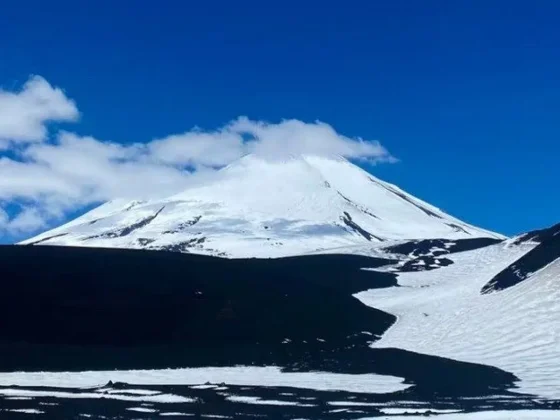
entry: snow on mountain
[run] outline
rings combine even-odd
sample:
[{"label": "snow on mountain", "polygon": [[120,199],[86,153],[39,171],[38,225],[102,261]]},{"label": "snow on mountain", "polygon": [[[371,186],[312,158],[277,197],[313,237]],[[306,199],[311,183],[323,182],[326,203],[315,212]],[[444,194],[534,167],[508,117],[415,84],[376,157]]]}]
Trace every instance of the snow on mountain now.
[{"label": "snow on mountain", "polygon": [[[560,364],[560,286],[560,243],[556,242],[556,250],[552,259],[552,241],[560,237],[551,230],[543,230],[540,239],[533,235],[528,235],[512,240],[460,253],[444,255],[452,263],[422,271],[402,270],[397,266],[399,287],[365,291],[356,295],[363,303],[398,316],[398,321],[372,346],[376,348],[393,347],[462,361],[488,364],[512,373],[520,379],[517,391],[555,399],[560,398]],[[508,276],[503,281],[504,274],[522,273],[517,282],[510,282]]]},{"label": "snow on mountain", "polygon": [[158,249],[233,257],[270,257],[301,254],[349,246],[381,243],[385,241],[430,238],[449,238],[454,239],[480,237],[504,238],[497,234],[474,227],[448,215],[429,204],[412,196],[393,185],[380,180],[343,158],[328,158],[309,156],[298,156],[283,160],[270,160],[252,155],[248,155],[221,170],[214,177],[201,184],[194,185],[179,194],[161,200],[143,201],[111,201],[64,225],[23,242],[29,244]]}]

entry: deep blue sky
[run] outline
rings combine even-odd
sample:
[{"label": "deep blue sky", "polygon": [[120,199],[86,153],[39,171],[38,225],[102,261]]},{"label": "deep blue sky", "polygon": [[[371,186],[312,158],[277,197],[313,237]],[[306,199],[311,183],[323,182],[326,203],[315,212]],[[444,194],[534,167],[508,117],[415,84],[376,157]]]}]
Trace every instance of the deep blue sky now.
[{"label": "deep blue sky", "polygon": [[41,75],[77,101],[83,120],[71,129],[102,139],[126,142],[145,141],[198,126],[212,129],[240,115],[273,121],[285,118],[325,121],[346,135],[379,140],[402,162],[371,168],[372,172],[466,221],[510,235],[560,221],[560,203],[558,165],[560,153],[560,2],[550,1],[411,1],[316,2],[170,1],[152,2],[91,1],[32,1],[3,3],[0,15],[0,82],[4,88],[21,85],[31,73]]}]

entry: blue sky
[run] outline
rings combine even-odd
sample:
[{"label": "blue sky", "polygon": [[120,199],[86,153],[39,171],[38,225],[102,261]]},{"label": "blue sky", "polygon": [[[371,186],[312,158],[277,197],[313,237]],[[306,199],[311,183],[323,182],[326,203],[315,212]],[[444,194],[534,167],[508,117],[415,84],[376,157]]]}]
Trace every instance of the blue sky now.
[{"label": "blue sky", "polygon": [[[177,2],[98,1],[94,2],[48,1],[10,2],[3,6],[0,25],[0,84],[4,91],[20,90],[31,74],[40,76],[74,100],[80,113],[79,123],[52,125],[45,141],[51,142],[60,127],[79,135],[124,144],[149,141],[184,132],[195,126],[211,131],[243,115],[255,121],[301,120],[306,122],[323,121],[345,136],[378,140],[399,162],[368,167],[374,174],[468,222],[509,235],[559,222],[560,200],[556,165],[560,151],[560,29],[557,23],[560,7],[558,2],[476,1],[436,1],[346,2],[329,5],[324,2],[286,1],[274,5],[263,2]],[[21,199],[2,198],[6,217],[14,218],[22,208]],[[28,233],[0,231],[0,242],[11,242]],[[60,220],[83,211],[69,205]],[[18,150],[4,148],[0,155],[11,159]]]}]

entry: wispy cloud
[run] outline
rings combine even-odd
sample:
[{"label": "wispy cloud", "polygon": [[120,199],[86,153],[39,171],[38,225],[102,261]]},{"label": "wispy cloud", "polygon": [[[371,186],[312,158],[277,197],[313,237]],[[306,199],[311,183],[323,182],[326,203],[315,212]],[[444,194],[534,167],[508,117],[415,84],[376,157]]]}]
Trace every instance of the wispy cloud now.
[{"label": "wispy cloud", "polygon": [[[49,133],[48,126],[49,122],[72,122],[78,120],[79,112],[74,101],[66,96],[62,89],[54,87],[41,77],[33,76],[19,91],[11,92],[0,90],[0,229],[12,233],[31,232],[46,227],[69,212],[90,204],[118,198],[147,199],[169,195],[181,191],[198,178],[230,163],[248,153],[253,153],[269,159],[301,154],[322,155],[337,155],[355,159],[366,159],[372,162],[393,161],[392,155],[378,142],[346,137],[336,132],[334,128],[323,122],[308,123],[297,120],[285,120],[275,123],[256,121],[241,117],[215,130],[194,129],[141,143],[127,144],[102,140],[65,131]],[[20,211],[8,216],[1,203],[18,203]],[[11,153],[2,155],[2,147]]]}]

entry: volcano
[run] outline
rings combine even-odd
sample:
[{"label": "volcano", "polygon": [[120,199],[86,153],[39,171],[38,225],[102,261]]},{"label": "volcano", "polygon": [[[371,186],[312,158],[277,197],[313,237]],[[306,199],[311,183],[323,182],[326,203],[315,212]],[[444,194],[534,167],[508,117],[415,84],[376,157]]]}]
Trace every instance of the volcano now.
[{"label": "volcano", "polygon": [[146,201],[113,200],[66,224],[23,242],[30,244],[166,250],[229,257],[272,257],[298,255],[320,252],[339,252],[343,248],[378,244],[389,241],[434,238],[457,239],[485,237],[504,239],[501,235],[472,226],[405,192],[396,186],[380,180],[342,157],[296,156],[281,160],[272,160],[253,155],[248,155],[215,173],[212,178],[165,199]]}]

